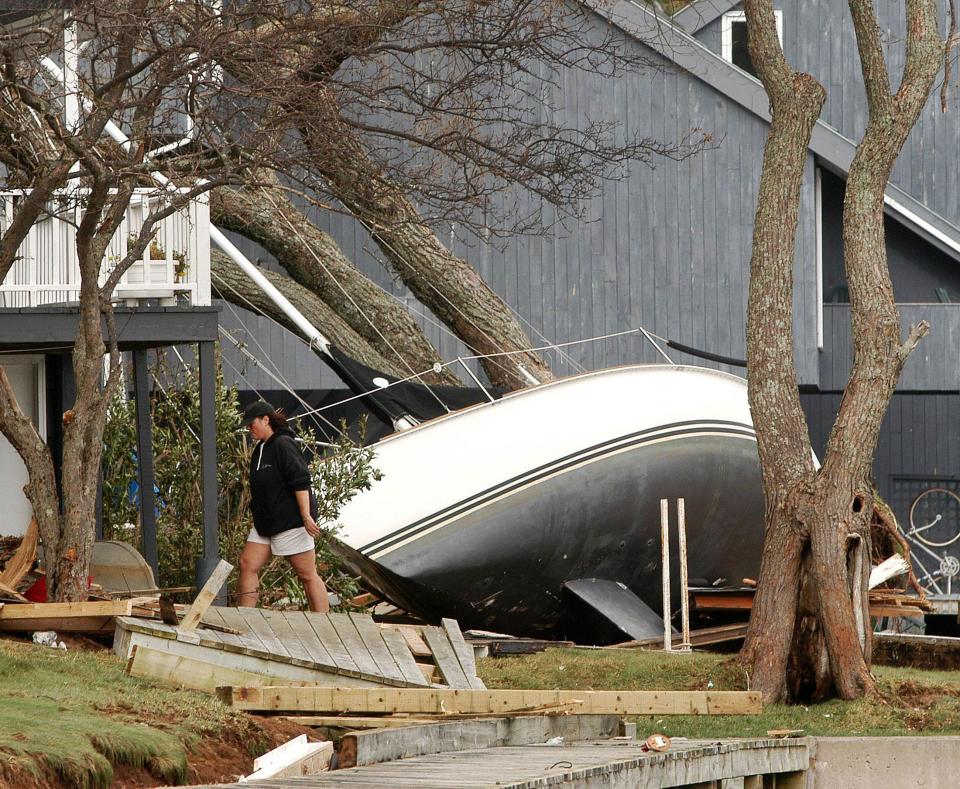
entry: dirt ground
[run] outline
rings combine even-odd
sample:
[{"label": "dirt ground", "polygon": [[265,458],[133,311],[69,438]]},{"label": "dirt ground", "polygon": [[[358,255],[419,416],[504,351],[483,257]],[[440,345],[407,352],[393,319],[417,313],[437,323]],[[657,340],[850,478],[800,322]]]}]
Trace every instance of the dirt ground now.
[{"label": "dirt ground", "polygon": [[[188,784],[206,784],[236,782],[240,776],[253,772],[253,758],[236,732],[224,732],[219,739],[204,738],[198,747],[190,754],[188,764]],[[307,734],[310,740],[319,740],[311,729],[284,720],[251,716],[255,724],[267,738],[270,748],[276,747],[301,734]],[[126,766],[115,766],[115,777],[110,789],[137,789],[164,786],[163,782],[157,780],[145,769],[136,769]]]},{"label": "dirt ground", "polygon": [[[309,728],[277,718],[241,714],[230,725],[222,726],[215,735],[205,733],[187,753],[187,784],[205,784],[234,782],[241,776],[253,772],[253,752],[262,753],[302,734],[313,741],[321,739]],[[73,785],[54,775],[35,775],[8,763],[0,763],[0,789],[74,789]],[[152,775],[146,766],[139,768],[115,762],[113,766],[114,777],[109,787],[123,789],[165,786],[164,781]],[[69,652],[103,653],[113,651],[105,642],[80,635],[63,634],[59,638],[64,641]],[[163,730],[170,730],[182,721],[141,710],[136,713],[141,723]],[[98,705],[97,713],[129,721],[133,710],[125,706]],[[25,636],[4,634],[0,640],[13,643],[30,642]]]}]

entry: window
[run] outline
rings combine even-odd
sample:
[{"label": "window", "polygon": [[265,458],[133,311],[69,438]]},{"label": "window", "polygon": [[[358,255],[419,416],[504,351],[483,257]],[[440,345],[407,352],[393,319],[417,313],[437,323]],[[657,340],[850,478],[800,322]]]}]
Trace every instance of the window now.
[{"label": "window", "polygon": [[[722,18],[722,57],[752,75],[756,76],[756,72],[753,66],[748,49],[746,16],[742,10],[725,14]],[[775,13],[778,36],[782,45],[783,37],[783,20],[782,11],[778,10]]]}]

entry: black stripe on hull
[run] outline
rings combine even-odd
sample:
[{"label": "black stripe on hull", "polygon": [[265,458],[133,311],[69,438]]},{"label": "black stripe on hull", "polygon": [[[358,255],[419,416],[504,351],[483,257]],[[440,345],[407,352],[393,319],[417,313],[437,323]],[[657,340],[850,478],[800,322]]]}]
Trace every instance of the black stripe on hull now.
[{"label": "black stripe on hull", "polygon": [[[445,600],[456,600],[455,608],[441,613],[458,617],[463,625],[525,635],[585,637],[579,628],[584,622],[570,622],[568,601],[563,599],[562,586],[566,580],[595,577],[622,582],[656,611],[660,606],[659,498],[686,498],[690,580],[695,583],[712,583],[721,577],[732,583],[757,573],[763,537],[763,500],[755,442],[745,431],[709,432],[702,430],[676,430],[669,439],[635,441],[624,451],[609,450],[590,462],[567,463],[564,473],[546,473],[447,520],[440,528],[420,527],[420,534],[378,560],[390,571]],[[675,558],[672,578],[679,578]]]},{"label": "black stripe on hull", "polygon": [[362,546],[359,551],[380,561],[385,551],[435,526],[443,520],[456,517],[530,484],[535,484],[550,476],[562,473],[581,464],[593,462],[609,454],[631,450],[652,442],[658,442],[699,433],[714,433],[741,437],[755,440],[755,432],[751,425],[720,420],[712,421],[690,421],[663,425],[598,444],[568,455],[519,475],[464,499],[426,517]]}]

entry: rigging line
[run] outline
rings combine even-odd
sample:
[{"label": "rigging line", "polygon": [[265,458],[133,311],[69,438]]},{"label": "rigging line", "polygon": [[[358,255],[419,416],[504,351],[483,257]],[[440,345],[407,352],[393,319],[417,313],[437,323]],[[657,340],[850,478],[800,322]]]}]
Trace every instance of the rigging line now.
[{"label": "rigging line", "polygon": [[[258,367],[269,377],[276,382],[289,394],[294,397],[304,410],[304,414],[294,417],[313,415],[314,409],[294,390],[286,382],[281,380],[268,369],[262,366],[259,359],[247,349],[223,327],[219,327],[221,334],[233,342],[235,349]],[[321,421],[327,425],[338,434],[342,434],[342,430],[336,425],[321,415],[312,419],[314,426],[320,430],[324,429]],[[257,395],[260,399],[264,399],[261,393],[251,386],[249,380],[230,362],[232,368]]]},{"label": "rigging line", "polygon": [[[360,393],[328,405],[320,407],[299,416],[305,416],[312,413],[318,413],[367,396],[374,395],[393,386],[409,382],[416,379],[428,372],[424,371],[393,382],[389,382],[386,386],[380,387],[376,391]],[[441,364],[443,368],[459,363],[459,359]],[[431,371],[436,369],[431,367]],[[450,413],[450,409],[446,410]]]},{"label": "rigging line", "polygon": [[[222,327],[218,327],[225,336],[229,337],[238,351],[249,359],[266,374],[278,383],[286,391],[299,401],[306,412],[311,410],[311,406],[300,397],[283,374],[278,365],[270,361],[277,371],[276,375],[254,354],[245,348]],[[228,307],[236,320],[252,338],[264,356],[268,356],[265,350],[256,338],[256,334],[249,330],[233,304],[224,299]],[[305,342],[303,338],[294,333],[290,333],[304,345],[313,350],[312,343]],[[253,311],[258,308],[241,294],[231,288],[238,296],[249,304]],[[278,326],[285,329],[280,323],[269,316],[262,315]],[[315,426],[322,431],[324,427],[314,419]],[[330,427],[340,432],[334,424]],[[218,288],[217,293],[222,297],[222,293]]]},{"label": "rigging line", "polygon": [[[286,329],[277,321],[262,311],[248,299],[229,285],[229,283],[224,283],[228,288],[247,304],[249,309],[258,315],[266,318],[281,328]],[[257,338],[256,332],[248,332],[256,346],[263,355],[275,369],[278,375],[283,376],[283,372],[269,356]],[[224,299],[233,316],[246,331],[246,325],[233,304],[229,300]],[[291,333],[302,343],[311,347],[299,334]],[[218,287],[218,294],[222,297],[222,293]],[[218,281],[223,282],[221,278],[217,277]]]},{"label": "rigging line", "polygon": [[[165,398],[169,399],[169,393],[157,374],[155,370],[150,370],[150,376],[163,394]],[[187,428],[188,432],[194,437],[197,442],[202,444],[200,437],[195,432],[186,420],[182,420],[183,425]],[[180,359],[181,363],[186,366],[184,361],[178,352],[177,355]]]},{"label": "rigging line", "polygon": [[[581,372],[587,372],[586,367],[579,363],[571,356],[562,351],[560,347],[529,321],[517,310],[504,300],[503,302],[509,310],[543,340],[551,344],[547,347],[558,352],[560,358],[565,360],[572,368]],[[476,349],[469,346],[443,323],[410,305],[400,296],[384,288],[378,284],[374,283],[381,290],[404,306],[407,310],[415,313],[459,342],[463,343],[470,351],[476,352]],[[365,251],[380,263],[386,269],[390,268],[380,255],[365,247]]]},{"label": "rigging line", "polygon": [[[265,195],[280,216],[296,237],[300,241],[317,263],[324,271],[329,279],[334,282],[347,299],[387,346],[397,357],[402,365],[411,373],[416,372],[407,360],[390,341],[363,309],[353,298],[346,288],[331,273],[320,257],[304,239],[300,232],[280,210],[272,196],[264,190]],[[419,379],[420,383],[426,387],[428,391],[444,410],[450,412],[449,408],[424,379]]]},{"label": "rigging line", "polygon": [[[642,333],[643,329],[637,328],[579,340],[556,344],[560,346],[565,347],[599,341],[622,336]],[[310,413],[317,413],[366,396],[372,393],[368,392],[352,396],[329,405],[315,409]],[[533,347],[511,351],[505,351],[489,356],[501,356],[541,350],[553,347],[553,344],[547,346]],[[487,358],[481,354],[476,356],[461,357],[450,362],[443,363],[442,367],[448,367],[466,361]],[[386,389],[398,384],[405,383],[419,376],[415,375],[389,383],[386,387],[380,389]]]},{"label": "rigging line", "polygon": [[[579,340],[571,341],[543,346],[533,347],[511,351],[504,351],[486,356],[499,356],[510,355],[527,352],[533,352],[550,349],[555,345],[558,347],[566,347],[605,340],[622,336],[643,333],[643,328],[636,328],[594,337]],[[487,358],[484,356],[461,357],[467,359],[476,359]]]},{"label": "rigging line", "polygon": [[[489,335],[469,316],[447,297],[430,281],[426,279],[426,284],[432,289],[455,310],[495,347],[503,348],[502,344]],[[398,253],[395,247],[388,241],[377,234],[367,222],[348,209],[351,214],[374,239],[381,238],[380,243],[390,249],[394,255],[406,265],[408,269],[416,273],[416,269],[402,256]],[[512,370],[493,359],[490,360],[508,375],[515,375],[516,371]],[[469,349],[475,352],[478,350],[463,342]],[[476,358],[487,358],[487,356],[501,355],[503,354],[491,354]]]}]

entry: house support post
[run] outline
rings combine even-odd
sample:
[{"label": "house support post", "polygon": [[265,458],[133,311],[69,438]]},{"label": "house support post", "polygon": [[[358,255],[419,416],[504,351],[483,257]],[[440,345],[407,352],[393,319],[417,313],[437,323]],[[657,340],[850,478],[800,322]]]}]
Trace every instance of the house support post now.
[{"label": "house support post", "polygon": [[152,437],[152,424],[149,397],[149,384],[146,349],[137,349],[132,351],[133,360],[137,425],[138,482],[139,490],[142,548],[143,556],[153,573],[155,579],[159,584],[156,515],[154,464]]},{"label": "house support post", "polygon": [[201,471],[203,527],[203,553],[196,566],[196,586],[201,588],[218,564],[218,504],[216,448],[217,440],[216,417],[216,384],[215,343],[211,341],[200,341],[198,347],[200,386]]}]

